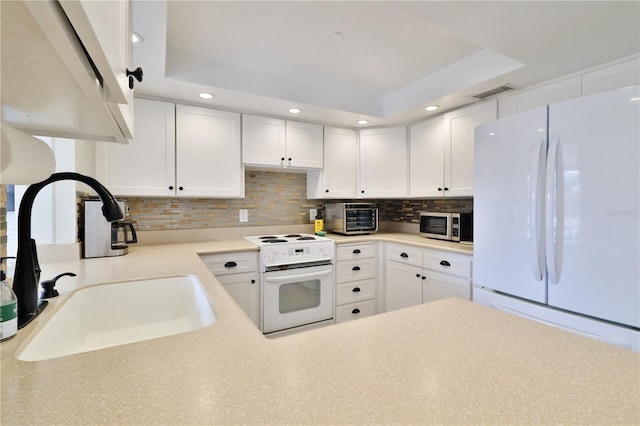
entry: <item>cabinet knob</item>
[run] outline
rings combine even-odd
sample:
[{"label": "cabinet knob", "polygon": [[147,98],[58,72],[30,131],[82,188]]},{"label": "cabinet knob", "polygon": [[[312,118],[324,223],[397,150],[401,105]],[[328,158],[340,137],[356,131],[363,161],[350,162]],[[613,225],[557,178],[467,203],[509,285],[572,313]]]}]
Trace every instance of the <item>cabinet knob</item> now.
[{"label": "cabinet knob", "polygon": [[419,274],[416,274],[417,279],[418,278],[421,277],[421,274],[417,273]]},{"label": "cabinet knob", "polygon": [[427,277],[425,276],[420,277],[423,279],[421,280],[426,280]]},{"label": "cabinet knob", "polygon": [[181,186],[177,188],[180,190],[181,192],[184,188]]},{"label": "cabinet knob", "polygon": [[400,257],[404,258],[408,258],[409,257],[407,253],[403,252],[400,254]]},{"label": "cabinet knob", "polygon": [[361,252],[361,250],[359,249],[355,249],[351,252],[354,254],[360,254]]},{"label": "cabinet knob", "polygon": [[356,287],[352,289],[352,292],[356,293],[361,291],[362,290],[358,287]]},{"label": "cabinet knob", "polygon": [[285,157],[281,157],[281,161],[285,161]]},{"label": "cabinet knob", "polygon": [[325,193],[329,193],[329,189],[327,189],[326,188]]},{"label": "cabinet knob", "polygon": [[232,268],[237,266],[237,263],[234,261],[228,261],[230,262],[226,262],[224,265],[225,268]]},{"label": "cabinet knob", "polygon": [[169,190],[173,190],[174,188],[174,186],[169,186]]},{"label": "cabinet knob", "polygon": [[450,189],[448,187],[444,187],[444,191],[448,191]]},{"label": "cabinet knob", "polygon": [[437,188],[438,191],[442,191],[443,189],[440,187]]},{"label": "cabinet knob", "polygon": [[361,193],[363,194],[366,192],[363,190],[361,190]]},{"label": "cabinet knob", "polygon": [[449,267],[450,266],[452,265],[448,262],[449,261],[443,260],[440,263],[440,265]]},{"label": "cabinet knob", "polygon": [[291,156],[289,159],[288,157],[288,161],[291,162],[292,160]]},{"label": "cabinet knob", "polygon": [[255,284],[256,282],[256,280],[252,279],[251,282],[251,284]]},{"label": "cabinet knob", "polygon": [[360,313],[360,310],[357,308],[352,310],[352,314],[356,314]]},{"label": "cabinet knob", "polygon": [[359,266],[355,266],[351,269],[354,271],[359,271],[361,268]]},{"label": "cabinet knob", "polygon": [[131,90],[134,88],[134,77],[138,82],[142,82],[143,78],[143,71],[141,67],[139,67],[133,71],[126,69],[126,74],[128,78],[128,85]]}]

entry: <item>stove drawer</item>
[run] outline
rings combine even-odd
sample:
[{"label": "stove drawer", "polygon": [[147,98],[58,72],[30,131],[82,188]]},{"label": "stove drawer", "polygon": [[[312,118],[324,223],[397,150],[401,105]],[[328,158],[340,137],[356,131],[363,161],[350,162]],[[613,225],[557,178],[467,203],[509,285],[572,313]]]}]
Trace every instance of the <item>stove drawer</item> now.
[{"label": "stove drawer", "polygon": [[374,315],[375,311],[374,304],[374,300],[365,300],[367,301],[358,302],[346,305],[338,306],[336,309],[336,324],[346,322],[363,318]]},{"label": "stove drawer", "polygon": [[212,254],[200,255],[201,259],[205,263],[215,276],[241,273],[258,271],[258,252],[254,251],[249,252],[233,252],[217,254]]},{"label": "stove drawer", "polygon": [[361,259],[363,260],[358,260],[338,262],[336,269],[336,282],[341,283],[358,280],[369,279],[375,277],[375,259]]},{"label": "stove drawer", "polygon": [[375,298],[375,281],[372,277],[372,279],[361,280],[356,282],[351,282],[337,285],[336,290],[336,304],[339,305]]}]

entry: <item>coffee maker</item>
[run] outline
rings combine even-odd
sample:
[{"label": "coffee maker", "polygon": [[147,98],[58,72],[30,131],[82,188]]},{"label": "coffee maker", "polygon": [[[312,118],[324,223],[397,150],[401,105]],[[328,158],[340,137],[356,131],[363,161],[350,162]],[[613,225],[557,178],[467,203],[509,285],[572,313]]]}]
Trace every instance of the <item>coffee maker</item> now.
[{"label": "coffee maker", "polygon": [[102,214],[102,202],[99,200],[86,200],[84,203],[84,258],[90,258],[116,256],[124,255],[128,253],[128,244],[137,242],[135,230],[131,222],[128,221],[129,215],[129,206],[127,201],[117,201],[124,216],[122,220],[112,222],[108,222]]}]

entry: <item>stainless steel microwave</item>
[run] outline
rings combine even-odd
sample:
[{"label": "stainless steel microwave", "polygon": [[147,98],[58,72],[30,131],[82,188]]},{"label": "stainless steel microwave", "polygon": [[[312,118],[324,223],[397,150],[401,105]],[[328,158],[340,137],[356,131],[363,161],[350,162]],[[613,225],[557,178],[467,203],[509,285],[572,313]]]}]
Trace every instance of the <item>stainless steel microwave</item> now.
[{"label": "stainless steel microwave", "polygon": [[335,203],[325,205],[325,226],[328,231],[347,235],[366,234],[376,232],[378,228],[378,205],[369,203]]},{"label": "stainless steel microwave", "polygon": [[451,213],[429,212],[420,212],[420,235],[426,237],[430,238],[460,242],[469,242],[473,241],[473,213]]}]

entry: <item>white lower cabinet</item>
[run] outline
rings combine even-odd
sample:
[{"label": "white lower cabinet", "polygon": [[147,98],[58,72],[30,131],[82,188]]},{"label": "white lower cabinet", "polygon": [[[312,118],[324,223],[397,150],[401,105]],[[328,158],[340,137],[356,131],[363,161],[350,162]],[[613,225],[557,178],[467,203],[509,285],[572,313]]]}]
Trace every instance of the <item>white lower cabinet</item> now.
[{"label": "white lower cabinet", "polygon": [[336,308],[335,313],[336,323],[345,322],[370,316],[375,314],[376,283],[376,268],[374,243],[363,243],[359,244],[353,244],[339,245],[337,249],[336,276]]},{"label": "white lower cabinet", "polygon": [[471,300],[471,256],[439,250],[415,248],[417,247],[388,243],[386,249],[385,276],[385,311],[389,311],[451,297],[456,297],[467,300]]},{"label": "white lower cabinet", "polygon": [[237,252],[217,254],[201,255],[202,260],[225,288],[258,328],[260,328],[260,300],[258,268],[258,252]]}]

